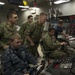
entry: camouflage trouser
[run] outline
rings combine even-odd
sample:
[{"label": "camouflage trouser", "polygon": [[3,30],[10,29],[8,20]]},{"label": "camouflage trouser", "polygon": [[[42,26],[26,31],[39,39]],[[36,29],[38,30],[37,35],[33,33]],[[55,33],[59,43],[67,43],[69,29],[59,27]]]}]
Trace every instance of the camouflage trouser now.
[{"label": "camouflage trouser", "polygon": [[64,50],[63,50],[68,56],[73,55],[75,55],[75,49],[70,47],[71,46],[66,46]]},{"label": "camouflage trouser", "polygon": [[36,56],[37,57],[38,56],[38,52],[37,47],[38,49],[38,44],[33,45],[35,46],[29,46],[28,48],[32,55]]},{"label": "camouflage trouser", "polygon": [[4,51],[4,49],[2,48],[0,48],[0,53],[1,55]]},{"label": "camouflage trouser", "polygon": [[61,58],[67,56],[66,53],[59,50],[54,50],[56,51],[53,51],[50,55],[51,58],[55,58],[56,59]]},{"label": "camouflage trouser", "polygon": [[63,49],[65,50],[57,50],[53,51],[50,55],[51,58],[60,58],[72,55],[75,55],[75,49],[70,47],[71,46],[67,46]]}]

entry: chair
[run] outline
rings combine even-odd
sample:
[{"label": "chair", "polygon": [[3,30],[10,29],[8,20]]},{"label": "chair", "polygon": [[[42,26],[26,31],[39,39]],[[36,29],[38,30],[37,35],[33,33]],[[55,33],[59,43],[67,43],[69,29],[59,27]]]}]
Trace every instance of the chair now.
[{"label": "chair", "polygon": [[40,43],[41,48],[43,53],[43,57],[48,60],[49,63],[51,51],[47,50],[44,46],[43,40],[41,40]]}]

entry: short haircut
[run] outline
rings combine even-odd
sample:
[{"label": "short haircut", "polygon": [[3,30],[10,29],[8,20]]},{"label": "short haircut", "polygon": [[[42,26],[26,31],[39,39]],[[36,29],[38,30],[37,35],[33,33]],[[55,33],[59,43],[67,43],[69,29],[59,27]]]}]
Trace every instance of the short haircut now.
[{"label": "short haircut", "polygon": [[63,21],[61,18],[58,22],[59,24],[64,22]]},{"label": "short haircut", "polygon": [[14,9],[10,9],[7,13],[7,18],[8,20],[11,16],[12,18],[12,14],[17,14],[17,13]]},{"label": "short haircut", "polygon": [[47,17],[47,14],[43,12],[42,13],[41,12],[39,16],[41,16],[46,15]]},{"label": "short haircut", "polygon": [[9,36],[9,41],[14,41],[16,39],[21,39],[21,36],[17,33],[13,33],[15,34],[11,34],[10,38]]},{"label": "short haircut", "polygon": [[34,16],[30,15],[26,18],[29,19]]},{"label": "short haircut", "polygon": [[48,27],[48,32],[49,32],[56,29],[53,29],[55,28],[50,27],[49,29]]}]

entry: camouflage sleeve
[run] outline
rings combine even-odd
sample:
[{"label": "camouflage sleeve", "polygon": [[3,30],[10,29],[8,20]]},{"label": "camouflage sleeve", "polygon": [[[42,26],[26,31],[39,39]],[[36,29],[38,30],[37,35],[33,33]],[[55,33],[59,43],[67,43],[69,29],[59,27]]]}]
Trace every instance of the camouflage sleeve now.
[{"label": "camouflage sleeve", "polygon": [[45,44],[45,46],[46,44],[48,48],[53,49],[58,48],[56,47],[60,46],[59,42],[53,42],[52,43],[51,38],[47,38],[49,37],[45,38],[44,37],[43,41]]},{"label": "camouflage sleeve", "polygon": [[32,23],[26,30],[25,33],[25,35],[29,36],[34,30],[35,28],[35,24]]},{"label": "camouflage sleeve", "polygon": [[55,41],[57,42],[55,43],[57,46],[61,46],[59,41]]},{"label": "camouflage sleeve", "polygon": [[29,64],[34,64],[35,66],[38,62],[36,58],[25,48],[26,58],[27,56],[26,60],[27,60]]},{"label": "camouflage sleeve", "polygon": [[2,71],[3,75],[24,75],[20,73],[14,70],[14,69],[11,62],[10,57],[8,54],[4,53],[3,53],[1,57],[1,65],[2,69],[3,73]]},{"label": "camouflage sleeve", "polygon": [[21,36],[22,38],[24,35],[25,30],[26,26],[25,28],[25,23],[23,23],[20,28],[19,33]]},{"label": "camouflage sleeve", "polygon": [[3,44],[1,40],[2,40],[4,33],[4,28],[0,26],[0,48],[4,47],[3,46]]}]

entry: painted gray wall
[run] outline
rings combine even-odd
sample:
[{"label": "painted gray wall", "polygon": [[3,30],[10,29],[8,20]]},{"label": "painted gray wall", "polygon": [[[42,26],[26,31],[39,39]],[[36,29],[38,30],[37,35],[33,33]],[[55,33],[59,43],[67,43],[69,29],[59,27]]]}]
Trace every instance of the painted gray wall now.
[{"label": "painted gray wall", "polygon": [[75,15],[75,0],[71,1],[73,2],[70,2],[56,6],[57,7],[61,9],[63,13],[63,15]]}]

